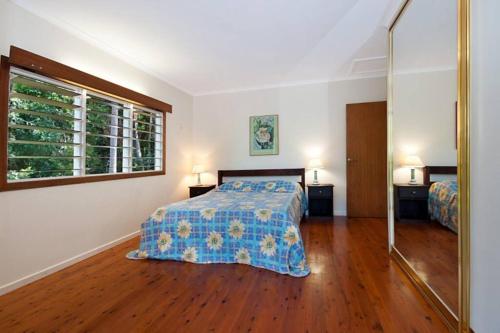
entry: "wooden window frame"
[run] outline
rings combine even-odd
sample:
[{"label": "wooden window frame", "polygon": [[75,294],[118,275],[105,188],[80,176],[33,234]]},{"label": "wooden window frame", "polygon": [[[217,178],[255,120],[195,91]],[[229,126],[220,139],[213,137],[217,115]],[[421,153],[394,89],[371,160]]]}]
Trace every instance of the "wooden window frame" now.
[{"label": "wooden window frame", "polygon": [[[10,46],[10,56],[1,56],[0,63],[0,191],[6,191],[85,183],[152,176],[166,175],[166,114],[172,112],[172,106],[166,103],[105,80],[19,48]],[[11,66],[29,71],[79,87],[141,106],[163,113],[162,146],[162,170],[124,173],[96,175],[60,177],[37,179],[33,179],[11,182],[7,181],[8,163],[8,131],[9,94],[10,70]]]}]

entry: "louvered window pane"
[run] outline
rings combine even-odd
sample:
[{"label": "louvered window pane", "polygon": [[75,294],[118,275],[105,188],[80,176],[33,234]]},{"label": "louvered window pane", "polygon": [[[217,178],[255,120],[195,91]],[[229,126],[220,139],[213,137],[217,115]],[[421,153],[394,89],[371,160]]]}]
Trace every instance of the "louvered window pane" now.
[{"label": "louvered window pane", "polygon": [[86,174],[111,174],[124,172],[124,135],[127,135],[128,125],[131,112],[131,105],[125,103],[92,93],[87,94],[86,111]]},{"label": "louvered window pane", "polygon": [[79,164],[74,161],[81,156],[76,144],[81,134],[78,127],[81,101],[81,92],[52,80],[45,80],[39,77],[31,77],[15,71],[11,73],[8,124],[9,129],[8,140],[8,169],[7,180],[14,180],[61,176],[71,176],[80,174]]},{"label": "louvered window pane", "polygon": [[161,170],[162,166],[162,113],[147,110],[140,108],[135,108],[133,112],[133,127],[132,131],[133,135],[133,149],[132,170],[135,171]]}]

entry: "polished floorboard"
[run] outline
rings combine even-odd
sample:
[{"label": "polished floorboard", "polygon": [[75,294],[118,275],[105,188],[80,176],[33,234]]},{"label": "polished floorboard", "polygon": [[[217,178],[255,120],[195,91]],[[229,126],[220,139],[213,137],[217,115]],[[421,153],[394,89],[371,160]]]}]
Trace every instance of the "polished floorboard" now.
[{"label": "polished floorboard", "polygon": [[395,243],[396,247],[414,269],[423,279],[451,309],[456,315],[458,312],[459,269],[458,246],[458,235],[453,232],[436,221],[429,221],[405,220],[407,221],[395,223]]},{"label": "polished floorboard", "polygon": [[311,218],[304,220],[301,228],[312,273],[307,278],[295,278],[243,265],[225,264],[200,265],[168,261],[133,261],[125,259],[126,252],[137,247],[139,239],[133,239],[45,278],[0,297],[0,332],[252,332],[448,332],[443,323],[419,294],[409,280],[389,257],[387,246],[387,222],[383,219],[336,219]]}]

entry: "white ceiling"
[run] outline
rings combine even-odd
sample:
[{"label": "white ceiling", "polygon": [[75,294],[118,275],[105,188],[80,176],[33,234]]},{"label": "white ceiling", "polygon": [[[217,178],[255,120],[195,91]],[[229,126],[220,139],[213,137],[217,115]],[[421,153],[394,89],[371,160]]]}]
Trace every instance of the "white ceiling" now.
[{"label": "white ceiling", "polygon": [[417,1],[412,1],[398,21],[395,27],[393,37],[394,61],[393,59],[394,73],[409,73],[435,71],[457,69],[457,1],[419,0]]},{"label": "white ceiling", "polygon": [[385,73],[384,58],[387,52],[386,39],[386,27],[401,2],[401,0],[215,0],[184,1],[180,0],[74,0],[70,1],[54,0],[12,0],[16,4],[138,67],[185,91],[195,95],[234,90],[239,90],[378,75]]}]

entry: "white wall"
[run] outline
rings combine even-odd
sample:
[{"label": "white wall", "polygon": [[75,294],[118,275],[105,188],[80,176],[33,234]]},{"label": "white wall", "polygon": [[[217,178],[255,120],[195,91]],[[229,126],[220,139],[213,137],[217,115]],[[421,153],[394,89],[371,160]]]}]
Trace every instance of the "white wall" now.
[{"label": "white wall", "polygon": [[500,22],[497,17],[500,12],[500,2],[496,0],[483,0],[479,1],[471,1],[472,8],[471,23],[471,126],[471,173],[471,262],[472,268],[471,287],[472,307],[471,311],[472,321],[472,327],[476,333],[491,333],[500,331],[500,250],[499,246],[500,226],[500,182],[498,174],[500,167],[500,47]]},{"label": "white wall", "polygon": [[[436,166],[457,166],[457,154],[455,138],[456,121],[455,116],[455,104],[457,100],[457,83],[456,70],[447,70],[445,71],[437,71],[394,75],[393,124],[394,183],[407,183],[410,179],[410,172],[408,168],[401,167],[401,162],[406,155],[418,155],[425,165]],[[417,181],[422,183],[422,171],[417,173]]]},{"label": "white wall", "polygon": [[[346,104],[386,100],[386,78],[374,78],[369,79],[324,83],[202,96],[195,97],[194,102],[193,142],[195,148],[193,158],[195,162],[205,164],[209,173],[204,175],[204,182],[216,183],[216,173],[218,169],[287,168],[306,167],[310,159],[318,157],[322,159],[325,168],[319,172],[319,181],[325,183],[330,182],[335,184],[335,214],[345,215],[346,211],[346,135],[345,112]],[[279,155],[271,156],[249,156],[249,115],[279,114]],[[312,172],[307,172],[307,181],[312,182]]]},{"label": "white wall", "polygon": [[[191,163],[191,151],[192,97],[167,84],[128,65],[10,3],[4,0],[0,0],[0,53],[8,56],[10,44],[17,46],[61,62],[167,102],[173,105],[173,114],[167,115],[167,176],[161,176],[122,180],[0,193],[0,287],[138,230],[145,217],[160,205],[186,197]],[[0,293],[9,289],[3,288]]]}]

